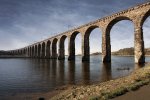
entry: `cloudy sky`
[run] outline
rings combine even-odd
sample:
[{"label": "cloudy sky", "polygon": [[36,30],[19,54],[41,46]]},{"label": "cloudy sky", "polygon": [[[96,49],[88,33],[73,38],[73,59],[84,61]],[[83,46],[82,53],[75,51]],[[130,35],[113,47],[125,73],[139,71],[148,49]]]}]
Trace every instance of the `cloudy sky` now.
[{"label": "cloudy sky", "polygon": [[[20,48],[41,40],[42,40],[60,33],[72,28],[89,22],[120,11],[144,2],[148,1],[150,0],[0,0],[0,50],[7,50]],[[111,36],[112,50],[114,51],[122,48],[135,46],[132,44],[134,44],[133,39],[134,41],[133,24],[129,21],[122,21],[120,22],[119,22],[112,28],[111,32]],[[90,47],[91,53],[101,51],[101,31],[98,29],[94,29],[96,30],[93,30],[90,36]],[[147,38],[150,38],[150,34],[147,34],[149,30],[150,20],[149,21],[150,18],[148,18],[145,23],[143,28],[145,33],[144,36],[146,43],[145,42],[146,47],[150,47],[150,43]],[[80,34],[79,34],[76,39],[76,48],[79,48],[75,51],[78,53],[81,53],[81,38]],[[66,50],[67,48],[67,41],[68,43],[67,39],[65,42],[66,46]]]}]

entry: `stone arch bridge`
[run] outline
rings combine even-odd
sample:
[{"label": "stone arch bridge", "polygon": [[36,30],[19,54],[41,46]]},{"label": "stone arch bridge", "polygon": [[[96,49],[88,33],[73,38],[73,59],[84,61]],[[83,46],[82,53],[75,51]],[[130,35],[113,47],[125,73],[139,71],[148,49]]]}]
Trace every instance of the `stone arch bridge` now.
[{"label": "stone arch bridge", "polygon": [[[58,59],[56,58],[60,59],[58,60],[65,59],[65,53],[64,42],[67,37],[68,39],[68,60],[75,60],[75,39],[77,34],[81,33],[82,39],[82,61],[89,61],[90,55],[89,36],[92,30],[99,27],[102,32],[102,61],[105,62],[111,62],[111,54],[110,31],[113,26],[114,25],[118,22],[122,20],[128,20],[132,22],[134,26],[134,49],[135,59],[135,63],[144,63],[145,61],[144,47],[143,32],[142,28],[144,22],[150,14],[150,2],[146,2],[148,3],[141,4],[123,11],[116,13],[111,15],[94,21],[78,27],[67,31],[52,37],[44,40],[22,48],[15,50],[13,50],[7,51],[12,54],[25,55],[26,57],[43,58]],[[57,42],[58,44],[58,55],[57,52]]]}]

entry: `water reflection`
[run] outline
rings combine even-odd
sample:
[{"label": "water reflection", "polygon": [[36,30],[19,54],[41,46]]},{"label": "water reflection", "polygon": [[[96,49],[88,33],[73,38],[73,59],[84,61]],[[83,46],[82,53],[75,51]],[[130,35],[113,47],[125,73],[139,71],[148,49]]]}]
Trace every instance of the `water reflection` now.
[{"label": "water reflection", "polygon": [[68,84],[75,84],[75,70],[76,66],[75,65],[75,61],[68,61]]},{"label": "water reflection", "polygon": [[82,63],[81,61],[81,57],[77,57],[76,61],[70,61],[64,60],[46,59],[0,59],[0,94],[11,92],[9,93],[24,92],[37,92],[53,90],[57,87],[64,85],[73,84],[85,84],[85,85],[94,83],[95,82],[101,82],[120,77],[127,75],[133,71],[133,70],[138,69],[147,65],[140,65],[136,64],[132,61],[133,57],[113,57],[113,59],[111,63],[103,64],[99,56],[91,56],[94,58],[91,58],[90,63]]},{"label": "water reflection", "polygon": [[64,84],[65,76],[65,64],[64,60],[60,60],[59,62],[58,60],[58,74],[59,78],[58,76],[59,84],[63,84],[64,86],[65,82]]},{"label": "water reflection", "polygon": [[112,79],[112,74],[111,70],[112,72],[111,67],[111,63],[106,63],[102,64],[101,78],[101,81],[107,81],[111,79]]},{"label": "water reflection", "polygon": [[82,63],[82,75],[83,79],[82,83],[85,84],[90,84],[90,65],[87,61],[87,63]]}]

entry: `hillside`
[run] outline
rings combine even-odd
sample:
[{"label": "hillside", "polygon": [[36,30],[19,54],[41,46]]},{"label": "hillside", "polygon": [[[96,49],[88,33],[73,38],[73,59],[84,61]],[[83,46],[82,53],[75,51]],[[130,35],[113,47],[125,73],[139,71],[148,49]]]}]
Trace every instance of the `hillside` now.
[{"label": "hillside", "polygon": [[[132,46],[131,48],[127,48],[121,49],[115,52],[112,52],[112,55],[134,55],[134,48]],[[150,48],[146,48],[145,51],[145,55],[150,55]]]},{"label": "hillside", "polygon": [[[132,47],[128,48],[124,48],[117,51],[110,53],[113,55],[134,55],[134,48]],[[150,48],[146,48],[145,51],[145,55],[150,55]],[[94,52],[96,53],[92,53],[91,55],[101,55],[101,52]]]}]

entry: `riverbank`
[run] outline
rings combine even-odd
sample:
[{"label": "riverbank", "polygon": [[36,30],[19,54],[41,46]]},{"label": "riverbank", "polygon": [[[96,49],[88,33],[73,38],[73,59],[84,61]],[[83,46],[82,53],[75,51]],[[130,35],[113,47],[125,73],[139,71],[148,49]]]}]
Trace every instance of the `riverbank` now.
[{"label": "riverbank", "polygon": [[143,67],[145,68],[138,69],[133,72],[128,76],[113,80],[112,80],[105,82],[100,83],[95,85],[81,86],[75,86],[71,87],[66,90],[65,90],[61,93],[49,99],[52,100],[73,100],[82,99],[91,100],[108,99],[113,98],[120,95],[127,93],[125,92],[133,91],[144,85],[148,84],[150,81],[150,67]]}]

